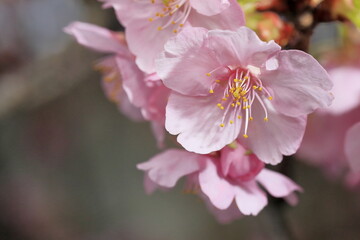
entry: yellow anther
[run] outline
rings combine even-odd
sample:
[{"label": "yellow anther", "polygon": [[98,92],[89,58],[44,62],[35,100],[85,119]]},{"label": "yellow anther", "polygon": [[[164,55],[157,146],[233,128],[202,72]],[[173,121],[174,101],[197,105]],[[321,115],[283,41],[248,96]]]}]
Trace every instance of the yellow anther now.
[{"label": "yellow anther", "polygon": [[243,101],[246,102],[249,100],[245,97],[243,97]]},{"label": "yellow anther", "polygon": [[176,8],[180,8],[180,5],[176,5]]},{"label": "yellow anther", "polygon": [[222,81],[218,80],[215,80],[216,83],[220,83]]},{"label": "yellow anther", "polygon": [[265,122],[268,122],[269,119],[266,117],[264,119]]},{"label": "yellow anther", "polygon": [[235,123],[231,120],[228,122],[231,124]]},{"label": "yellow anther", "polygon": [[237,81],[238,83],[238,79],[234,78],[236,79],[232,80],[236,83]]},{"label": "yellow anther", "polygon": [[258,89],[258,86],[253,86],[254,91],[255,90]]},{"label": "yellow anther", "polygon": [[172,21],[171,24],[176,24],[176,22],[174,21]]},{"label": "yellow anther", "polygon": [[249,117],[249,120],[252,121],[253,119],[253,117]]},{"label": "yellow anther", "polygon": [[236,102],[236,103],[239,107],[241,104],[240,102]]},{"label": "yellow anther", "polygon": [[163,29],[160,25],[157,29],[159,31],[161,31]]},{"label": "yellow anther", "polygon": [[262,91],[262,87],[259,87],[258,90],[261,91]]},{"label": "yellow anther", "polygon": [[169,9],[166,7],[162,9],[164,10],[163,11],[165,12]]},{"label": "yellow anther", "polygon": [[227,98],[222,98],[222,101],[227,101]]},{"label": "yellow anther", "polygon": [[157,11],[156,16],[160,16],[160,12],[159,14]]},{"label": "yellow anther", "polygon": [[249,105],[248,104],[246,108],[250,109],[251,106]]},{"label": "yellow anther", "polygon": [[151,18],[147,19],[151,22],[153,21],[153,18]]},{"label": "yellow anther", "polygon": [[224,107],[222,106],[219,108],[222,110],[224,110]]},{"label": "yellow anther", "polygon": [[211,89],[210,88],[209,93],[214,93],[214,91],[215,90]]},{"label": "yellow anther", "polygon": [[250,77],[246,76],[245,75],[244,80],[246,80]]},{"label": "yellow anther", "polygon": [[274,98],[271,96],[269,96],[268,99],[271,100]]},{"label": "yellow anther", "polygon": [[235,104],[233,103],[230,105],[233,107],[235,107]]},{"label": "yellow anther", "polygon": [[229,97],[229,94],[226,94],[226,97]]},{"label": "yellow anther", "polygon": [[183,27],[185,25],[183,24],[179,24],[180,27]]},{"label": "yellow anther", "polygon": [[239,116],[236,117],[239,119],[241,119],[243,117],[239,115]]},{"label": "yellow anther", "polygon": [[222,123],[218,126],[222,127],[226,126]]},{"label": "yellow anther", "polygon": [[155,0],[151,0],[151,3],[154,4],[155,2]]},{"label": "yellow anther", "polygon": [[244,134],[243,136],[244,138],[248,138],[248,135]]},{"label": "yellow anther", "polygon": [[243,92],[242,90],[240,94],[242,95],[240,96],[243,96],[247,93],[244,89]]},{"label": "yellow anther", "polygon": [[243,108],[244,109],[246,109],[248,107],[244,105]]},{"label": "yellow anther", "polygon": [[205,73],[207,74],[205,75],[210,77],[211,75],[211,73]]},{"label": "yellow anther", "polygon": [[218,103],[217,106],[220,107],[222,106],[221,103]]},{"label": "yellow anther", "polygon": [[177,33],[178,32],[175,28],[173,31],[173,33]]}]

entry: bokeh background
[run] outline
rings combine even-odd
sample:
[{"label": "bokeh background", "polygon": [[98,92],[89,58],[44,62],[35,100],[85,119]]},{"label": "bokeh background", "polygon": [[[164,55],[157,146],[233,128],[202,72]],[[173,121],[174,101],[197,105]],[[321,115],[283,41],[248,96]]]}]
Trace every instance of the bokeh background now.
[{"label": "bokeh background", "polygon": [[[281,239],[276,237],[277,227],[273,208],[267,208],[256,217],[247,217],[226,225],[220,225],[208,211],[201,200],[196,196],[183,193],[181,186],[169,192],[158,192],[150,196],[145,194],[143,188],[143,174],[136,169],[136,164],[145,161],[158,152],[148,123],[135,123],[120,114],[115,105],[108,101],[101,89],[99,74],[92,69],[93,62],[100,56],[76,44],[74,40],[62,32],[62,28],[72,21],[79,20],[97,24],[115,30],[121,30],[111,10],[102,10],[100,4],[94,0],[0,0],[0,240],[154,240]],[[330,180],[318,169],[309,166],[302,162],[292,159],[292,176],[306,191],[300,195],[299,206],[282,209],[287,228],[293,233],[293,239],[330,239],[355,240],[360,239],[360,191],[346,189],[340,181]],[[313,37],[317,43],[329,40],[336,31],[330,26],[326,26]]]}]

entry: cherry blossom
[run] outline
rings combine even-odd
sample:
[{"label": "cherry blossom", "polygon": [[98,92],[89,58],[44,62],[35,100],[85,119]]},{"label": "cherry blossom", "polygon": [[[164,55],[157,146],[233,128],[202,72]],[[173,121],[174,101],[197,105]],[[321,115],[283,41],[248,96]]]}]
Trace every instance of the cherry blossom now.
[{"label": "cherry blossom", "polygon": [[166,129],[173,135],[178,135],[177,141],[188,151],[204,154],[219,150],[239,137],[244,145],[251,150],[263,161],[267,163],[276,164],[280,162],[283,155],[290,155],[296,152],[300,144],[306,126],[306,115],[318,108],[328,106],[333,98],[330,91],[332,84],[327,73],[313,57],[301,51],[293,50],[282,50],[274,41],[266,42],[261,41],[253,31],[245,27],[241,27],[237,31],[209,30],[202,28],[186,28],[178,35],[167,42],[162,53],[156,61],[156,68],[158,74],[166,86],[172,90],[166,110]]},{"label": "cherry blossom", "polygon": [[154,72],[154,60],[159,53],[163,50],[163,47],[167,40],[181,31],[186,26],[204,27],[210,29],[230,29],[234,30],[245,24],[244,15],[238,3],[234,0],[209,0],[205,1],[197,0],[103,0],[105,7],[113,7],[119,20],[126,27],[126,38],[130,49],[137,57],[136,62],[141,69],[148,73]]},{"label": "cherry blossom", "polygon": [[[260,187],[260,185],[273,196],[279,198],[286,198],[292,204],[298,202],[294,191],[303,191],[300,187],[288,178],[278,173],[264,168],[264,163],[253,154],[238,143],[233,143],[231,147],[226,147],[215,153],[206,155],[202,155],[185,151],[186,150],[172,149],[168,150],[155,156],[148,161],[137,165],[138,169],[142,170],[146,172],[145,181],[145,186],[148,193],[152,192],[157,188],[171,188],[175,186],[178,180],[182,177],[187,176],[187,190],[196,192],[215,208],[211,210],[223,221],[227,221],[242,215],[257,215],[267,204],[267,198],[265,193]],[[236,210],[236,212],[229,211],[229,209]]]}]

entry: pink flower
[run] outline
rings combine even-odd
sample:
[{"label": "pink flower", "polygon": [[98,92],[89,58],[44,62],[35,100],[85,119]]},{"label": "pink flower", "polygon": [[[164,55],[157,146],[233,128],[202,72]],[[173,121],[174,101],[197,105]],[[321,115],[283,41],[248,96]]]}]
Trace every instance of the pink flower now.
[{"label": "pink flower", "polygon": [[360,70],[355,65],[339,66],[334,65],[329,69],[329,73],[334,83],[333,91],[335,98],[332,105],[328,108],[318,110],[312,115],[310,115],[304,138],[298,153],[298,157],[307,162],[323,169],[327,175],[333,178],[338,178],[344,174],[348,175],[346,180],[347,184],[353,186],[358,181],[360,174],[360,160],[359,156],[360,142],[359,134],[360,110],[360,80],[359,82]]},{"label": "pink flower", "polygon": [[329,106],[333,98],[329,91],[332,85],[327,73],[315,59],[306,53],[297,50],[281,51],[279,46],[274,42],[262,42],[253,31],[245,27],[241,27],[236,31],[208,30],[201,28],[187,28],[166,43],[164,51],[157,60],[157,72],[165,85],[174,91],[170,96],[166,111],[166,129],[173,135],[179,134],[177,140],[188,151],[204,154],[219,150],[242,135],[241,141],[247,148],[252,150],[261,160],[267,163],[275,164],[280,162],[283,154],[288,155],[294,154],[300,144],[304,132],[306,121],[306,115],[319,107]]},{"label": "pink flower", "polygon": [[[301,191],[300,187],[288,178],[280,174],[264,168],[264,163],[253,154],[240,145],[234,143],[233,147],[226,147],[216,153],[204,155],[188,152],[184,150],[171,149],[157,155],[148,161],[137,165],[138,169],[142,170],[146,172],[145,183],[146,190],[150,193],[158,187],[165,188],[172,188],[181,177],[187,176],[187,188],[195,190],[216,208],[222,216],[218,216],[224,221],[231,220],[234,216],[249,215],[257,215],[267,204],[267,199],[266,195],[259,185],[259,184],[273,196],[280,198],[288,198],[296,201],[296,196],[293,191]],[[227,210],[230,208],[237,211],[236,213]]]},{"label": "pink flower", "polygon": [[164,86],[159,78],[155,73],[151,74],[146,74],[139,69],[135,62],[135,58],[128,49],[123,34],[110,31],[106,29],[87,23],[75,22],[64,28],[65,32],[75,37],[80,44],[100,52],[113,54],[101,60],[96,66],[103,74],[102,84],[108,98],[116,103],[124,114],[134,120],[141,120],[145,119],[151,121],[152,125],[153,131],[158,141],[160,147],[163,142],[165,134],[164,130],[165,118],[165,108],[169,94],[169,90]]},{"label": "pink flower", "polygon": [[102,0],[106,8],[112,6],[115,10],[119,20],[126,28],[126,37],[130,49],[137,57],[136,61],[139,67],[144,71],[149,73],[154,72],[154,58],[161,52],[166,41],[175,34],[181,31],[184,26],[195,26],[204,27],[210,29],[230,29],[234,30],[245,24],[244,15],[238,3],[234,0],[209,0],[205,1],[201,0],[109,0]]}]

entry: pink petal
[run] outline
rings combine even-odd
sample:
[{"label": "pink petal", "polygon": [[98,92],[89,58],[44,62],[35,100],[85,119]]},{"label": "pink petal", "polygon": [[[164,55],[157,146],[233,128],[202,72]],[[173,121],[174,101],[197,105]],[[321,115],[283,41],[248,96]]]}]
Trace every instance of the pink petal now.
[{"label": "pink petal", "polygon": [[236,203],[240,211],[245,215],[257,215],[267,204],[268,203],[266,195],[257,185],[255,181],[250,181],[243,185],[236,188],[236,195],[235,197]]},{"label": "pink petal", "polygon": [[[190,22],[193,27],[202,27],[210,30],[211,29],[235,30],[240,27],[245,25],[245,21],[244,14],[239,4],[234,0],[229,0],[230,6],[215,15],[209,16],[205,14],[201,14],[196,11],[193,11],[190,13],[188,21]],[[195,1],[196,2],[202,4],[208,1]],[[219,8],[213,10],[219,10]]]},{"label": "pink petal", "polygon": [[209,197],[209,199],[214,206],[219,209],[223,210],[228,208],[232,202],[234,198],[235,194],[235,186],[231,185],[227,180],[219,176],[218,172],[217,167],[213,161],[207,161],[206,166],[199,174],[199,182],[202,192]]},{"label": "pink petal", "polygon": [[151,91],[151,89],[145,85],[145,75],[137,66],[133,58],[123,58],[117,57],[116,60],[117,66],[120,72],[123,83],[123,87],[129,98],[130,102],[132,102],[135,106],[140,107],[144,106],[147,102],[147,98]]},{"label": "pink petal", "polygon": [[170,39],[166,44],[164,48],[165,50],[156,61],[156,70],[159,76],[163,81],[166,86],[173,90],[183,94],[197,96],[209,94],[210,87],[214,80],[214,79],[205,75],[220,65],[216,60],[211,51],[203,46],[207,34],[207,30],[202,28],[186,28],[175,37]]},{"label": "pink petal", "polygon": [[75,37],[78,42],[82,45],[97,51],[109,53],[114,53],[126,56],[130,56],[130,54],[126,47],[125,43],[121,43],[120,39],[117,35],[118,33],[113,32],[104,28],[91,24],[79,22],[74,22],[64,28],[65,32]]},{"label": "pink petal", "polygon": [[280,51],[281,47],[272,41],[268,42],[264,42],[260,40],[256,33],[250,29],[246,27],[239,27],[236,32],[217,30],[209,31],[209,46],[215,53],[221,63],[228,65],[237,64],[245,68],[249,65],[259,67],[263,65],[270,57]]},{"label": "pink petal", "polygon": [[278,198],[283,197],[290,196],[293,192],[298,191],[303,192],[302,188],[290,179],[287,177],[279,173],[270,170],[264,169],[263,169],[256,178],[257,182],[258,180],[262,186],[273,196]]},{"label": "pink petal", "polygon": [[289,116],[298,116],[311,113],[317,108],[326,107],[331,104],[333,97],[329,91],[332,89],[332,83],[325,69],[310,55],[301,51],[295,50],[280,51],[275,57],[278,62],[278,68],[270,71],[262,71],[260,78],[263,80],[264,85],[268,86],[273,90],[274,96],[273,104],[278,111]]},{"label": "pink petal", "polygon": [[192,7],[199,13],[203,15],[210,16],[218,14],[228,8],[229,8],[230,4],[228,0],[208,0],[204,1],[194,0],[190,0],[191,7]]},{"label": "pink petal", "polygon": [[[171,93],[166,110],[166,121],[165,126],[169,133],[175,135],[179,134],[177,140],[186,150],[194,152],[204,154],[219,150],[236,139],[239,133],[241,126],[241,121],[236,121],[232,124],[228,124],[233,117],[231,111],[224,116],[224,111],[218,108],[217,104],[222,97],[221,90],[219,93],[215,92],[211,97],[191,97],[175,93]],[[219,127],[222,122],[223,116],[224,118],[225,127]]]},{"label": "pink petal", "polygon": [[196,154],[187,152],[183,150],[174,149],[170,149],[155,156],[148,161],[137,165],[138,169],[148,172],[148,175],[151,180],[160,186],[169,188],[174,187],[177,181],[182,177],[197,171],[200,169],[201,163],[200,161],[206,157]]},{"label": "pink petal", "polygon": [[104,3],[104,8],[113,7],[118,18],[122,25],[127,27],[130,22],[134,20],[140,19],[146,22],[149,18],[154,16],[156,12],[160,12],[164,5],[160,2],[156,4],[151,4],[150,0],[146,2],[130,0],[99,0]]},{"label": "pink petal", "polygon": [[246,152],[246,149],[239,144],[237,144],[236,148],[234,149],[230,147],[224,147],[221,151],[220,164],[221,162],[221,169],[224,176],[227,176],[240,181],[248,181],[253,179],[264,167],[264,163],[257,158],[254,154],[250,154]]},{"label": "pink petal", "polygon": [[139,108],[132,104],[129,99],[128,96],[124,90],[122,85],[122,81],[116,60],[117,57],[107,57],[99,62],[95,67],[105,70],[101,83],[105,93],[109,100],[117,104],[120,111],[125,115],[131,119],[135,121],[140,121],[144,120],[144,119]]},{"label": "pink petal", "polygon": [[295,153],[299,147],[305,130],[306,122],[306,116],[290,117],[276,112],[267,99],[265,102],[268,113],[268,121],[264,122],[264,114],[262,108],[258,102],[254,102],[252,109],[254,120],[249,122],[248,136],[247,140],[241,137],[241,141],[261,160],[266,163],[277,164],[282,161],[282,155],[291,155]]},{"label": "pink petal", "polygon": [[137,19],[129,23],[126,29],[126,39],[128,43],[129,48],[134,55],[136,55],[136,62],[141,70],[147,73],[151,73],[155,72],[155,59],[163,49],[166,42],[169,38],[175,35],[170,28],[166,28],[160,31],[157,28],[164,25],[168,19],[159,19],[153,22],[151,22],[145,19]]},{"label": "pink petal", "polygon": [[360,122],[358,122],[349,129],[346,134],[345,141],[345,148],[344,146],[345,153],[352,171],[356,172],[360,172]]},{"label": "pink petal", "polygon": [[323,109],[329,113],[338,114],[342,114],[351,110],[360,105],[360,83],[359,79],[360,75],[360,68],[349,67],[345,67],[340,67],[329,70],[329,74],[333,81],[334,85],[332,92],[335,98],[333,102],[329,108]]}]

